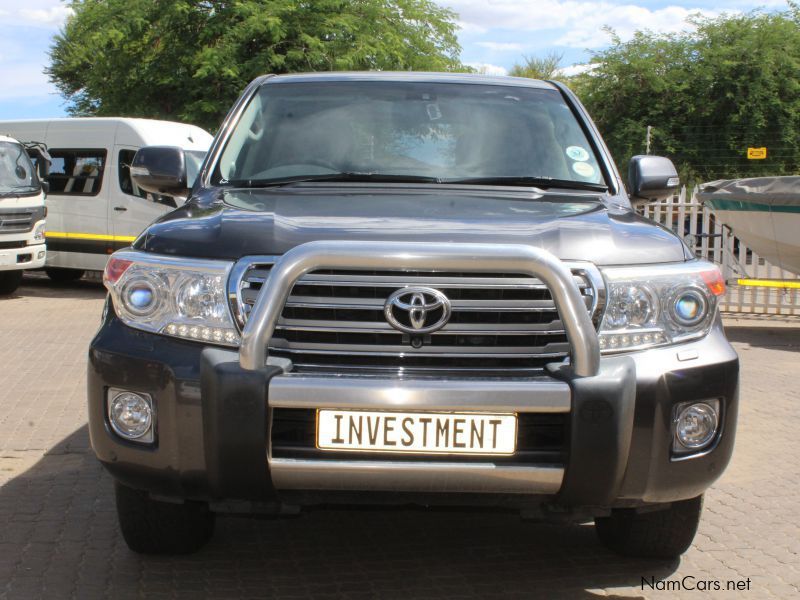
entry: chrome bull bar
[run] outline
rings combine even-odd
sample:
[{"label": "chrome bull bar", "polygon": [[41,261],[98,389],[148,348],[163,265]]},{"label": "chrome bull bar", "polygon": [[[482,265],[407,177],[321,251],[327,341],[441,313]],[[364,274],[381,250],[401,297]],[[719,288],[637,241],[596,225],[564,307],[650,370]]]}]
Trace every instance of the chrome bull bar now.
[{"label": "chrome bull bar", "polygon": [[542,249],[520,244],[485,244],[349,241],[314,241],[297,246],[280,257],[273,266],[243,330],[239,358],[240,366],[247,370],[259,370],[266,364],[269,343],[294,284],[304,275],[317,269],[394,269],[423,270],[433,268],[449,271],[515,273],[524,274],[540,279],[549,289],[564,326],[570,347],[571,365],[576,375],[586,377],[595,376],[599,371],[600,352],[597,334],[583,299],[576,286],[571,271],[554,255]]}]

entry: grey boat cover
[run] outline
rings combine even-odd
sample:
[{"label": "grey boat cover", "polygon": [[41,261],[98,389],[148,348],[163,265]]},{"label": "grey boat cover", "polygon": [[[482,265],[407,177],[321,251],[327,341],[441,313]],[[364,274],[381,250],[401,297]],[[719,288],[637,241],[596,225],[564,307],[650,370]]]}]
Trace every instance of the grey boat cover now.
[{"label": "grey boat cover", "polygon": [[800,176],[780,176],[714,181],[698,186],[698,198],[708,206],[719,220],[724,224],[753,251],[773,265],[800,275]]},{"label": "grey boat cover", "polygon": [[763,204],[774,206],[800,206],[800,176],[776,176],[712,181],[698,186],[698,197],[701,201],[720,200],[727,200]]}]

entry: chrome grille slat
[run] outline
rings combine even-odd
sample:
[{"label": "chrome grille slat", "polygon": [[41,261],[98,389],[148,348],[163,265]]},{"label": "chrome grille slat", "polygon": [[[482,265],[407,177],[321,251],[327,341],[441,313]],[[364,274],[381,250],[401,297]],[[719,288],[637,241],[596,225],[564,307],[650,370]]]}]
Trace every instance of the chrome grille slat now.
[{"label": "chrome grille slat", "polygon": [[362,346],[311,344],[296,343],[290,348],[282,347],[278,345],[273,346],[271,341],[270,347],[282,353],[299,354],[317,354],[321,355],[345,353],[352,355],[395,357],[402,356],[428,358],[440,357],[455,358],[553,358],[564,357],[565,347],[562,352],[555,351],[534,353],[526,352],[526,348],[493,348],[504,352],[473,352],[457,351],[452,347],[442,347],[434,352],[432,348],[427,351],[418,352],[413,350],[410,346],[380,346],[389,351],[364,351]]},{"label": "chrome grille slat", "polygon": [[[311,272],[298,280],[284,308],[269,346],[269,354],[290,359],[297,372],[389,373],[417,375],[451,373],[456,376],[525,377],[541,373],[545,363],[559,361],[569,354],[569,346],[564,329],[547,287],[539,279],[505,274],[389,271],[363,272],[341,270]],[[398,289],[414,286],[425,286],[441,290],[450,300],[452,311],[450,320],[442,329],[421,337],[422,347],[411,347],[411,336],[395,330],[382,316],[385,299]],[[230,295],[241,327],[269,276],[270,264],[262,258],[241,260],[233,272]],[[587,310],[596,313],[602,280],[586,270],[594,267],[582,265],[573,269],[575,283],[586,300]]]},{"label": "chrome grille slat", "polygon": [[[494,312],[531,312],[554,311],[552,301],[542,300],[452,300],[451,303],[453,310],[468,311],[483,311],[490,310]],[[307,296],[294,296],[286,303],[286,307],[311,308],[343,308],[357,310],[383,310],[384,299],[378,298],[363,298],[354,303],[352,298],[340,297],[326,297],[322,300],[315,300],[319,297]],[[252,306],[255,301],[255,296],[245,299],[246,303]]]},{"label": "chrome grille slat", "polygon": [[[445,289],[524,289],[547,290],[546,286],[536,280],[525,282],[512,280],[508,281],[504,280],[493,284],[487,281],[479,279],[467,283],[447,280],[438,281],[434,278],[426,278],[404,277],[399,273],[395,281],[370,281],[365,278],[354,278],[325,280],[321,279],[311,279],[308,275],[303,277],[297,285],[316,286],[349,287],[355,287],[367,285],[371,287],[377,287],[398,288],[398,282],[403,281],[400,287],[413,286],[427,286]],[[587,286],[576,281],[577,285],[583,289]]]},{"label": "chrome grille slat", "polygon": [[[406,285],[429,285],[434,286],[454,285],[458,287],[487,286],[496,288],[500,284],[511,286],[523,286],[528,287],[535,286],[545,288],[544,284],[537,279],[528,277],[511,277],[500,274],[489,276],[466,274],[459,274],[455,276],[448,274],[438,274],[434,269],[424,275],[399,270],[388,275],[348,273],[344,274],[328,273],[312,273],[305,275],[302,279],[303,283],[320,282],[328,283],[337,282],[341,285],[383,285],[396,286],[399,280]],[[577,275],[575,281],[577,285],[586,286],[585,281]]]},{"label": "chrome grille slat", "polygon": [[[493,324],[487,329],[488,324],[450,323],[441,330],[441,334],[451,334],[468,333],[474,335],[529,335],[533,334],[542,335],[565,335],[565,331],[561,328],[557,329],[544,328],[541,324]],[[387,323],[382,322],[337,321],[335,325],[319,325],[310,320],[282,319],[275,328],[281,330],[326,331],[344,333],[352,332],[399,333]],[[560,321],[555,321],[551,323],[560,323]]]},{"label": "chrome grille slat", "polygon": [[[382,373],[398,369],[389,367],[368,365],[349,365],[345,364],[327,365],[322,363],[293,361],[293,365],[298,368],[307,369],[331,371],[348,371],[354,373],[370,372],[370,374]],[[448,373],[457,372],[458,370],[451,367],[430,367],[425,367],[425,371],[433,373]],[[527,373],[528,377],[537,375],[541,376],[541,369],[537,367],[524,368],[520,367],[514,370],[523,373]],[[500,373],[504,374],[508,373],[508,367],[499,368],[495,367],[482,367],[481,371],[487,373]],[[559,354],[553,354],[554,358],[560,356]]]}]

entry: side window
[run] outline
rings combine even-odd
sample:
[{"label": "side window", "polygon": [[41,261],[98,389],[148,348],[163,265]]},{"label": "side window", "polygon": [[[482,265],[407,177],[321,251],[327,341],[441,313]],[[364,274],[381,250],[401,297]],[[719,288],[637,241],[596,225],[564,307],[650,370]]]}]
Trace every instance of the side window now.
[{"label": "side window", "polygon": [[52,158],[50,173],[48,180],[50,184],[50,194],[61,195],[88,196],[94,196],[98,194],[101,188],[106,159],[106,149],[79,150],[67,149],[51,149],[50,154]]},{"label": "side window", "polygon": [[118,162],[118,173],[120,189],[126,194],[133,195],[143,198],[147,198],[147,193],[137,187],[130,176],[130,166],[135,155],[135,150],[120,150]]}]

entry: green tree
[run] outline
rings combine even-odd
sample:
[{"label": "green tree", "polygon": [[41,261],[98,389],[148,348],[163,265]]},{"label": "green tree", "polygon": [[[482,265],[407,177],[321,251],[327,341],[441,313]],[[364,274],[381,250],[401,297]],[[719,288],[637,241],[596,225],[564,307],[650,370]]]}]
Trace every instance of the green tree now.
[{"label": "green tree", "polygon": [[[800,11],[791,2],[788,11],[769,14],[757,12],[741,15],[725,15],[712,19],[693,17],[695,31],[684,33],[660,35],[639,31],[630,41],[624,42],[612,35],[612,46],[593,55],[591,71],[573,78],[569,82],[592,114],[619,164],[624,170],[631,155],[644,153],[647,125],[653,126],[651,153],[670,156],[676,162],[683,178],[688,182],[747,176],[793,174],[800,172]],[[747,147],[767,147],[768,159],[761,161],[747,160]]]},{"label": "green tree", "polygon": [[525,77],[535,79],[548,80],[558,78],[560,65],[563,58],[563,54],[552,52],[542,57],[528,56],[523,56],[523,63],[514,65],[509,71],[509,75],[517,77]]},{"label": "green tree", "polygon": [[70,5],[74,12],[53,42],[47,74],[67,100],[70,115],[112,115],[175,119],[195,123],[213,131],[231,104],[249,81],[260,74],[337,70],[462,70],[456,36],[455,14],[429,0],[241,0],[237,1],[159,0],[73,0]]}]

